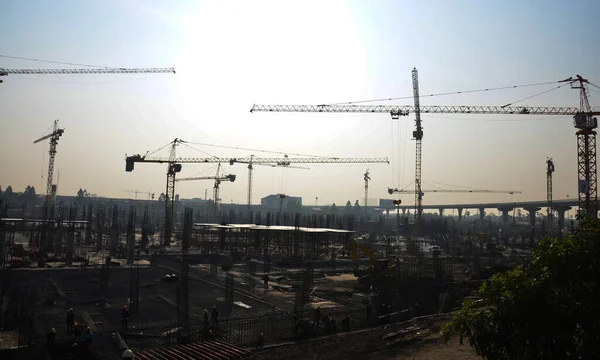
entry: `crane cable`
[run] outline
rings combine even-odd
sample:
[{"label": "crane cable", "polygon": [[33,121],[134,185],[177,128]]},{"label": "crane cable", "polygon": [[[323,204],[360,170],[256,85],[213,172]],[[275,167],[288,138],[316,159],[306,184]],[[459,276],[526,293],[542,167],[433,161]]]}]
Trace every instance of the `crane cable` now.
[{"label": "crane cable", "polygon": [[[460,91],[450,92],[436,93],[418,96],[421,98],[461,94],[472,93],[493,91],[511,89],[527,87],[539,86],[544,85],[555,84],[559,81],[550,81],[552,82],[547,82],[527,84],[516,85],[490,88],[479,89]],[[398,97],[386,98],[367,100],[344,102],[328,104],[325,106],[342,105],[347,105],[364,103],[385,101],[400,100],[412,99],[415,97],[412,95],[410,96]]]},{"label": "crane cable", "polygon": [[296,153],[282,152],[278,151],[274,151],[255,149],[247,148],[232,146],[220,145],[201,143],[192,142],[188,142],[189,144],[193,144],[203,146],[218,147],[232,149],[248,151],[252,151],[259,152],[276,154],[285,155],[290,155],[301,156],[312,157],[319,158],[328,157],[330,156],[315,155],[311,155]]},{"label": "crane cable", "polygon": [[515,104],[532,98],[549,92],[555,90],[556,90],[564,86],[572,84],[574,81],[570,82],[567,82],[560,85],[532,95],[526,97],[516,101],[501,106],[501,108],[503,108],[514,105]]},{"label": "crane cable", "polygon": [[208,156],[213,158],[217,158],[217,156],[215,156],[207,152],[201,150],[194,147],[193,147],[186,142],[185,141],[181,143],[181,144],[189,148],[197,151],[203,154],[208,155]]},{"label": "crane cable", "polygon": [[0,54],[0,58],[4,58],[20,60],[39,62],[56,64],[63,65],[81,66],[88,67],[98,68],[113,69],[120,69],[120,67],[113,67],[97,65],[93,65],[77,63],[67,62],[63,62],[57,61],[47,60],[32,58],[13,56],[8,55]]}]

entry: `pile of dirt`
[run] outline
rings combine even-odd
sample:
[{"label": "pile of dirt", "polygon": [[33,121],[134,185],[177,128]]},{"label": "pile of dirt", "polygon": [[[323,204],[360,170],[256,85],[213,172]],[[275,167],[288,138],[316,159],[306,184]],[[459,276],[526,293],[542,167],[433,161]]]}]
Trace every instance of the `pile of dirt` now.
[{"label": "pile of dirt", "polygon": [[398,360],[403,359],[429,359],[433,360],[442,359],[479,359],[467,344],[460,346],[457,339],[451,339],[447,345],[440,333],[440,329],[443,324],[451,319],[449,315],[440,317],[416,319],[407,322],[378,327],[313,339],[302,342],[273,347],[261,350],[257,352],[261,359],[280,359],[284,360],[301,359],[315,359],[324,360],[343,359],[347,360],[358,359]]}]

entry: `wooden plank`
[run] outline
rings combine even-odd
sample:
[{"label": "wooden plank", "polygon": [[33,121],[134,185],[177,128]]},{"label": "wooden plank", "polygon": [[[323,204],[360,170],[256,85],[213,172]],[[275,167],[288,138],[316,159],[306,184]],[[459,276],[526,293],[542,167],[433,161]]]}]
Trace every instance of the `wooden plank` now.
[{"label": "wooden plank", "polygon": [[117,332],[115,338],[117,345],[117,346],[119,349],[120,350],[124,350],[128,349],[128,347],[126,343],[122,337],[121,336],[119,332]]},{"label": "wooden plank", "polygon": [[61,298],[65,298],[67,297],[65,293],[52,278],[48,278],[49,281]]},{"label": "wooden plank", "polygon": [[81,311],[81,315],[83,318],[86,324],[92,331],[93,332],[97,332],[97,328],[94,321],[92,319],[90,315],[85,311]]}]

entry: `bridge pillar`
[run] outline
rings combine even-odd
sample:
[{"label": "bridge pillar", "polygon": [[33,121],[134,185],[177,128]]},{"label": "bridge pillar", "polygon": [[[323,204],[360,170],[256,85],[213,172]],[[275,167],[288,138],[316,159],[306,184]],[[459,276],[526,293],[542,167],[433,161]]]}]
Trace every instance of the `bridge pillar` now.
[{"label": "bridge pillar", "polygon": [[462,222],[462,214],[463,208],[459,207],[457,208],[458,214],[459,223],[460,222]]},{"label": "bridge pillar", "polygon": [[562,240],[562,233],[565,226],[565,213],[570,210],[571,210],[572,206],[559,206],[553,205],[553,210],[557,211],[558,215],[558,238]]},{"label": "bridge pillar", "polygon": [[479,209],[479,216],[482,221],[485,217],[485,208],[481,207]]},{"label": "bridge pillar", "polygon": [[443,215],[444,208],[440,208],[438,209],[439,211],[439,216],[442,217]]},{"label": "bridge pillar", "polygon": [[524,207],[523,209],[527,211],[528,211],[530,219],[530,223],[532,227],[534,227],[536,222],[536,212],[542,209],[539,207]]},{"label": "bridge pillar", "polygon": [[511,207],[500,207],[496,208],[502,213],[502,220],[505,225],[508,222],[509,218],[509,212],[514,209]]}]

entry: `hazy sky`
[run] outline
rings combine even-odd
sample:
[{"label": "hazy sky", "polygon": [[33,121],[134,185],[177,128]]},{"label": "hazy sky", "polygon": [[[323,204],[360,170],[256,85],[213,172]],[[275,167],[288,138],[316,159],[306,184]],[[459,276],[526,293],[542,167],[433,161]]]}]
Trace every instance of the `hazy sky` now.
[{"label": "hazy sky", "polygon": [[[310,170],[256,167],[253,198],[255,203],[268,194],[282,192],[304,198],[304,203],[342,203],[364,198],[363,172],[369,167],[371,175],[369,199],[388,198],[387,187],[405,187],[414,180],[414,115],[393,122],[388,115],[334,114],[249,114],[252,104],[317,104],[394,97],[412,96],[411,69],[418,67],[421,95],[559,80],[579,74],[600,86],[600,43],[596,18],[600,11],[600,2],[595,0],[505,1],[182,1],[0,0],[0,54],[86,64],[127,67],[176,67],[177,75],[8,76],[0,86],[0,186],[21,191],[30,183],[43,193],[47,166],[47,144],[33,144],[57,117],[66,130],[58,146],[55,179],[60,170],[59,194],[74,195],[80,187],[104,196],[129,197],[125,190],[165,192],[165,165],[138,164],[133,173],[125,173],[124,155],[156,150],[176,137],[192,142],[296,153],[345,157],[389,157],[392,164],[346,165],[310,165]],[[483,189],[511,189],[524,191],[522,195],[425,194],[425,204],[485,201],[544,200],[546,157],[555,158],[554,197],[577,196],[576,138],[570,117],[434,115],[424,114],[423,189],[433,182]],[[556,86],[548,85],[511,90],[422,98],[422,105],[504,105]],[[224,172],[238,175],[237,182],[222,184],[222,201],[246,202],[247,172],[245,166],[224,164]],[[579,92],[566,87],[517,104],[533,106],[579,106]],[[212,181],[178,183],[177,192],[184,198],[203,197],[206,188],[211,196]],[[192,145],[212,156],[268,155],[263,153]],[[54,67],[58,65],[0,58],[0,68]],[[214,173],[214,165],[184,165],[181,176]],[[181,156],[206,156],[201,152],[181,146],[178,150]],[[600,90],[591,88],[591,105],[599,105]],[[394,103],[413,105],[411,98]],[[412,194],[402,198],[412,204]],[[168,156],[167,150],[155,154]]]}]

